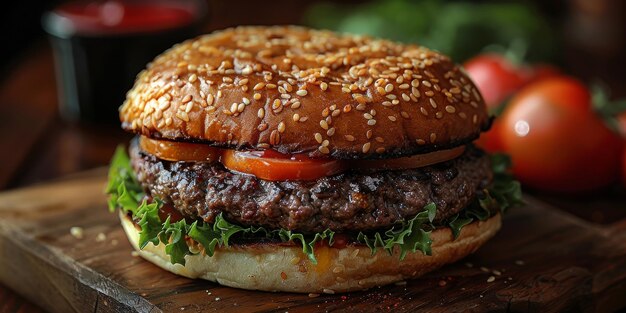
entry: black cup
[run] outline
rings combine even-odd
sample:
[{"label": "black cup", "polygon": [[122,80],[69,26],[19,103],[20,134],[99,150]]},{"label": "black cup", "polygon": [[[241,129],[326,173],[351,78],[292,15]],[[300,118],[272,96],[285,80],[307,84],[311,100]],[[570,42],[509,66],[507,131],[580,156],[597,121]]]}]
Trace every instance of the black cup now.
[{"label": "black cup", "polygon": [[155,1],[144,0],[140,1],[75,2],[62,5],[43,16],[43,27],[49,34],[54,53],[59,94],[60,111],[63,118],[69,121],[81,121],[105,123],[119,123],[118,108],[124,100],[126,92],[132,87],[136,75],[155,57],[173,45],[200,33],[208,15],[206,2],[198,0],[187,0]]}]

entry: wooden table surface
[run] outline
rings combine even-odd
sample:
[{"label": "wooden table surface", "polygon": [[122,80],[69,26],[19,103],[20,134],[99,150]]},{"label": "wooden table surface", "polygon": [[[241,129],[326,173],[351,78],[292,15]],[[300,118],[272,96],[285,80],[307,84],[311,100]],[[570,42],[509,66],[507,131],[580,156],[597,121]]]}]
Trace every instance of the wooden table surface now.
[{"label": "wooden table surface", "polygon": [[[52,58],[48,46],[43,43],[28,51],[20,63],[15,65],[5,77],[0,86],[0,156],[0,190],[17,188],[88,169],[107,164],[116,145],[128,141],[132,136],[121,131],[117,125],[90,125],[65,123],[59,117],[57,111],[57,96]],[[545,195],[531,192],[534,196],[555,206],[594,223],[607,224],[626,218],[626,193],[618,184],[600,193],[572,196]],[[41,311],[36,304],[31,303],[4,286],[0,285],[0,312],[37,312]]]}]

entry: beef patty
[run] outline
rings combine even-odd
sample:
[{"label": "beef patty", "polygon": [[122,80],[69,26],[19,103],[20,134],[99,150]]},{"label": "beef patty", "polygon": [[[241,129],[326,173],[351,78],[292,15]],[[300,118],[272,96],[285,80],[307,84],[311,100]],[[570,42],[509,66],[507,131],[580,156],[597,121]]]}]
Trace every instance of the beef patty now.
[{"label": "beef patty", "polygon": [[388,228],[416,215],[427,203],[434,202],[437,206],[435,224],[459,212],[491,181],[492,175],[487,155],[470,145],[459,158],[438,164],[416,169],[391,171],[365,172],[352,171],[311,181],[265,181],[250,175],[228,171],[221,163],[173,162],[159,159],[142,151],[134,139],[130,149],[132,165],[139,181],[148,194],[172,205],[187,218],[211,222],[222,212],[227,220],[244,225],[263,226],[270,229],[283,228],[307,233],[323,231],[328,228],[339,232],[362,231]]}]

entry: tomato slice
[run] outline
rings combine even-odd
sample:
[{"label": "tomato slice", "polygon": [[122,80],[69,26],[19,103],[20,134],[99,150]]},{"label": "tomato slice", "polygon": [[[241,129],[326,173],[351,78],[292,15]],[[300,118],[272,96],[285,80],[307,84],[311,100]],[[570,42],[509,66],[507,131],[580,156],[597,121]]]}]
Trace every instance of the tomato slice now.
[{"label": "tomato slice", "polygon": [[185,161],[208,162],[212,162],[219,161],[222,151],[222,149],[211,147],[207,145],[190,143],[151,139],[141,135],[139,142],[141,149],[161,159],[171,161]]},{"label": "tomato slice", "polygon": [[351,168],[374,170],[391,170],[417,168],[449,160],[460,156],[465,150],[465,146],[419,155],[392,159],[370,160],[354,160],[350,161],[331,159],[316,159],[310,158],[305,154],[283,154],[273,150],[251,151],[239,151],[228,149],[221,149],[202,144],[157,140],[142,136],[139,142],[142,150],[164,160],[173,161],[220,162],[230,170],[253,175],[261,179],[274,181],[297,180],[313,180],[323,177],[337,174]]},{"label": "tomato slice", "polygon": [[329,176],[340,173],[347,168],[345,163],[339,160],[331,159],[312,159],[303,154],[297,155],[285,155],[272,150],[258,151],[247,151],[225,150],[222,158],[222,162],[225,167],[234,171],[251,174],[261,179],[278,181],[285,180],[314,180],[322,177]]},{"label": "tomato slice", "polygon": [[391,159],[373,160],[356,160],[351,167],[363,169],[392,170],[418,168],[442,162],[453,159],[461,155],[465,150],[465,146],[423,154]]}]

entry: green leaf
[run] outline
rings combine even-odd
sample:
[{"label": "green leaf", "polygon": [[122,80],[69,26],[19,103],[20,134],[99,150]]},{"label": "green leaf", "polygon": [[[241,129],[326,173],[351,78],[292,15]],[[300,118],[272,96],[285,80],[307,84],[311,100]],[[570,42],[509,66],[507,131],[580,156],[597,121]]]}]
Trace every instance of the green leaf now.
[{"label": "green leaf", "polygon": [[451,229],[454,239],[458,238],[463,227],[471,223],[474,219],[470,217],[462,217],[461,218],[459,214],[456,214],[456,215],[452,217],[448,225]]},{"label": "green leaf", "polygon": [[215,230],[209,225],[202,223],[198,227],[198,221],[194,221],[192,224],[188,233],[188,236],[197,242],[201,244],[204,249],[206,255],[212,257],[214,254],[215,248],[220,242],[221,237],[222,237],[220,232]]},{"label": "green leaf", "polygon": [[124,146],[120,145],[117,148],[112,159],[108,175],[108,183],[105,192],[109,194],[108,205],[110,210],[113,211],[117,208],[120,207],[127,211],[135,211],[143,195],[142,188],[137,182],[132,171],[129,158],[125,151]]},{"label": "green leaf", "polygon": [[430,255],[432,241],[430,238],[430,231],[425,231],[423,228],[428,226],[433,221],[436,214],[436,205],[433,203],[429,203],[418,214],[401,225],[398,229],[392,228],[383,233],[379,232],[369,233],[360,232],[357,237],[358,241],[368,246],[372,250],[372,255],[376,253],[378,247],[383,248],[391,254],[396,246],[400,249],[400,259],[404,259],[408,252],[415,252],[419,250],[426,255]]},{"label": "green leaf", "polygon": [[136,217],[140,219],[138,224],[141,228],[139,235],[139,239],[138,243],[141,250],[149,243],[151,243],[156,246],[160,243],[159,235],[163,226],[158,215],[158,209],[161,203],[157,202],[147,204],[147,200],[144,200],[137,210]]},{"label": "green leaf", "polygon": [[170,257],[171,263],[176,264],[176,263],[185,265],[185,255],[191,254],[185,239],[188,227],[184,219],[172,224],[170,222],[170,217],[168,217],[163,225],[162,232],[161,231],[162,236],[161,241],[165,243],[165,251]]}]

